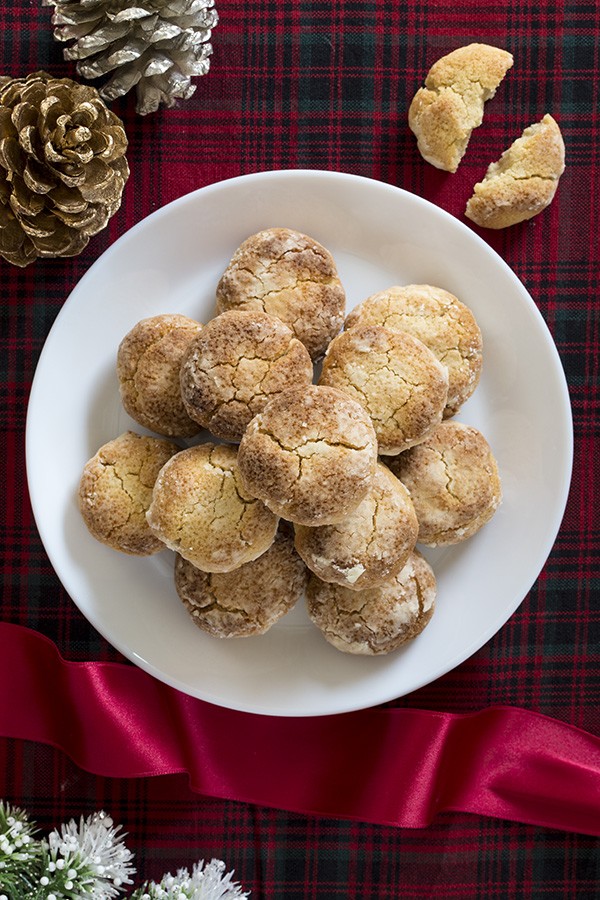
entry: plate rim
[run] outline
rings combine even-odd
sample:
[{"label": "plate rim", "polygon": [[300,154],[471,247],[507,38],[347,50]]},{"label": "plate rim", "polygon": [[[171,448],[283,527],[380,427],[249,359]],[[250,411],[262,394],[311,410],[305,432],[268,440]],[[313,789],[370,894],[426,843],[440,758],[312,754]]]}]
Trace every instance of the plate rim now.
[{"label": "plate rim", "polygon": [[[54,570],[70,599],[95,630],[126,659],[159,680],[188,695],[217,706],[254,714],[284,717],[303,717],[341,714],[375,706],[409,694],[431,683],[468,659],[488,642],[506,623],[518,608],[536,582],[549,557],[563,522],[571,485],[574,451],[573,417],[567,380],[560,355],[547,323],[533,298],[521,280],[500,254],[469,226],[436,204],[404,188],[366,176],[332,170],[312,169],[276,169],[253,172],[222,179],[195,189],[171,201],[143,218],[122,234],[98,256],[69,292],[48,331],[36,363],[27,403],[25,430],[26,479],[33,517],[45,552]],[[137,237],[139,231],[176,212],[178,208],[195,202],[197,197],[250,181],[300,179],[353,181],[372,189],[395,193],[402,199],[416,203],[467,235],[495,265],[500,265],[540,325],[547,348],[554,357],[561,390],[562,415],[568,427],[563,437],[565,464],[562,470],[562,483],[554,488],[558,495],[556,517],[557,525],[538,553],[539,564],[527,590],[511,609],[500,625],[493,624],[461,650],[458,660],[450,667],[443,665],[417,682],[411,689],[398,695],[392,691],[377,697],[367,704],[361,701],[323,710],[292,710],[264,708],[258,701],[252,705],[227,702],[204,693],[190,690],[190,686],[164,672],[113,636],[109,637],[95,615],[85,612],[66,586],[56,565],[52,542],[48,540],[36,491],[32,490],[33,452],[33,417],[41,388],[38,373],[42,368],[60,329],[61,320],[99,267],[110,263],[111,256]]]}]

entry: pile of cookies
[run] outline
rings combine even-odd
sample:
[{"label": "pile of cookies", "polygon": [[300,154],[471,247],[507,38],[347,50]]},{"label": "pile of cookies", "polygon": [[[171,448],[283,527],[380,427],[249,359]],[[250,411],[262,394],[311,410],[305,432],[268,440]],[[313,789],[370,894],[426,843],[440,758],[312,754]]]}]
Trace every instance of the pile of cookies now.
[{"label": "pile of cookies", "polygon": [[[216,316],[204,325],[185,316],[166,314],[139,321],[123,338],[117,351],[117,371],[123,408],[152,435],[127,432],[101,447],[83,469],[78,500],[84,521],[94,537],[120,552],[145,556],[167,547],[175,552],[174,588],[197,626],[220,638],[263,634],[305,594],[309,616],[330,644],[345,652],[370,655],[388,653],[419,634],[432,616],[436,595],[435,573],[415,545],[453,544],[469,538],[492,517],[501,499],[497,463],[482,433],[453,419],[478,385],[482,364],[482,335],[471,310],[445,289],[428,285],[395,286],[369,297],[345,316],[345,295],[332,254],[314,238],[279,226],[251,235],[235,252],[216,288]],[[314,364],[323,361],[316,384]]]}]

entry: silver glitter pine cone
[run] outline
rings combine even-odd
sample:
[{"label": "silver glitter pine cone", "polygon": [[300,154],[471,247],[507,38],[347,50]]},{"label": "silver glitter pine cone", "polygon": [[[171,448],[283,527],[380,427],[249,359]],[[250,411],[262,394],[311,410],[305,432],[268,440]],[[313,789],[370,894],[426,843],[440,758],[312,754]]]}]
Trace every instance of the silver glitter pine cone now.
[{"label": "silver glitter pine cone", "polygon": [[136,112],[143,114],[154,112],[162,105],[172,107],[177,99],[188,99],[196,90],[190,78],[208,73],[212,48],[209,38],[219,19],[212,0],[42,0],[43,5],[55,7],[52,22],[56,40],[73,43],[63,51],[65,59],[76,60],[77,73],[87,79],[96,79],[111,74],[110,78],[99,90],[105,100],[110,101],[125,94],[135,86],[137,95]]},{"label": "silver glitter pine cone", "polygon": [[24,78],[0,77],[0,255],[13,264],[24,267],[39,257],[60,257],[75,256],[83,250],[91,236],[103,229],[120,206],[122,193],[130,171],[125,156],[127,141],[122,121],[108,108],[94,87],[79,84],[69,79],[56,79],[41,70]]}]

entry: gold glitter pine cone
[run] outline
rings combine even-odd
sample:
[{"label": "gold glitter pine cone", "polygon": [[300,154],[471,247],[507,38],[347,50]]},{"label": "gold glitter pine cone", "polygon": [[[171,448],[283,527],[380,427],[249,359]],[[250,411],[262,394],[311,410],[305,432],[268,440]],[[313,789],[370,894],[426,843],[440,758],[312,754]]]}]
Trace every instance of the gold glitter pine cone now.
[{"label": "gold glitter pine cone", "polygon": [[120,206],[123,189],[130,172],[125,156],[127,140],[122,121],[109,110],[96,89],[65,78],[57,80],[41,70],[24,78],[0,77],[0,255],[13,264],[24,267],[39,257],[60,257],[75,256],[83,250],[92,236],[102,230]]}]

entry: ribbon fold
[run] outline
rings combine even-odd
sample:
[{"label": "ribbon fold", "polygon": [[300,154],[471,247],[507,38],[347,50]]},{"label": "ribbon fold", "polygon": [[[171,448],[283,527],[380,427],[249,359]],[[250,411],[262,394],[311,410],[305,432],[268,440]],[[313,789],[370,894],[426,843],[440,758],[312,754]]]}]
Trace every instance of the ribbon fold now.
[{"label": "ribbon fold", "polygon": [[227,710],[184,695],[130,664],[64,661],[50,639],[25,627],[0,622],[0,736],[42,742],[64,751],[80,768],[102,777],[131,778],[187,773],[192,790],[210,797],[234,800],[301,813],[412,828],[426,827],[440,811],[475,813],[600,837],[600,738],[552,718],[520,708],[496,706],[468,715],[407,708],[380,708],[332,716],[297,718],[277,718]]}]

